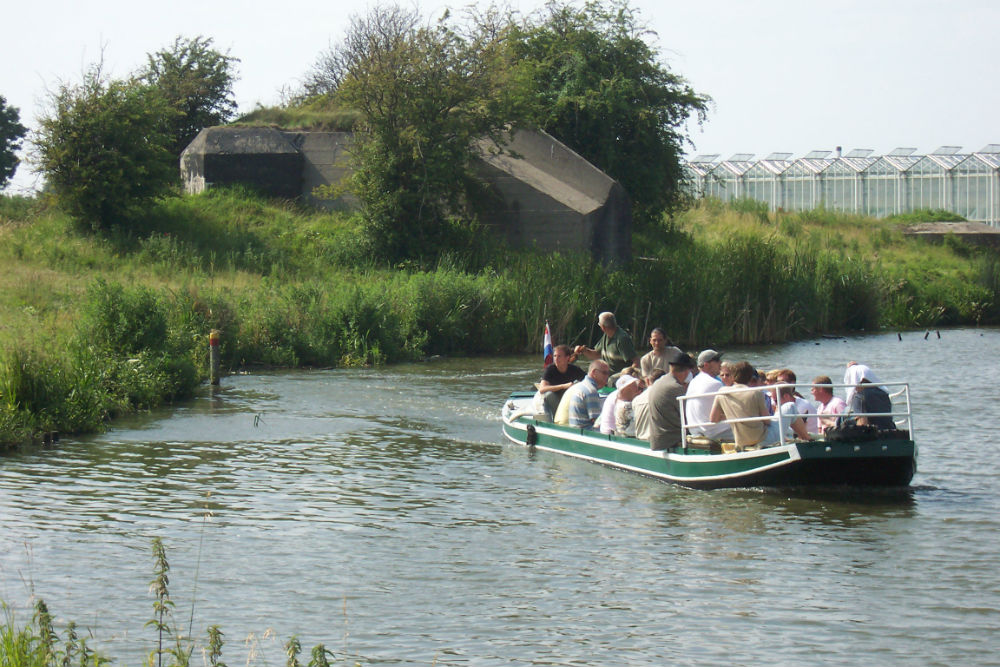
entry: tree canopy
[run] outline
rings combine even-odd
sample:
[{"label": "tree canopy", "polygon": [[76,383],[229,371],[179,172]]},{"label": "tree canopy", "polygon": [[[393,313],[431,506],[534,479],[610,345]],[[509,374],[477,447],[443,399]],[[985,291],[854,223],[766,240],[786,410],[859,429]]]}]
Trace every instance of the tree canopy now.
[{"label": "tree canopy", "polygon": [[190,39],[178,36],[170,47],[147,55],[147,64],[139,73],[139,79],[158,89],[169,105],[179,112],[169,118],[172,137],[170,149],[175,156],[179,155],[201,129],[225,123],[233,119],[237,108],[233,92],[233,85],[237,78],[234,71],[238,59],[212,48],[213,40],[199,36]]},{"label": "tree canopy", "polygon": [[97,230],[128,224],[138,219],[152,200],[167,192],[177,180],[177,165],[168,148],[171,138],[167,122],[175,112],[156,89],[137,80],[106,80],[99,63],[88,70],[79,84],[62,84],[52,96],[50,109],[40,120],[40,128],[35,142],[39,156],[39,164],[48,184],[63,207],[81,222]]},{"label": "tree canopy", "polygon": [[20,123],[19,110],[15,107],[8,105],[4,96],[0,96],[0,189],[6,186],[15,172],[19,162],[16,152],[20,147],[23,139],[27,132],[27,128]]},{"label": "tree canopy", "polygon": [[360,199],[367,236],[377,256],[389,261],[428,258],[455,245],[473,220],[477,182],[470,173],[477,140],[490,136],[498,137],[506,119],[502,111],[505,94],[504,78],[510,70],[500,62],[506,55],[495,33],[481,28],[489,22],[479,22],[473,29],[463,31],[446,15],[435,24],[422,26],[416,13],[396,7],[381,6],[353,19],[343,44],[321,56],[307,86],[312,93],[330,95],[342,104],[361,110],[364,120],[353,146],[355,164],[348,188]]},{"label": "tree canopy", "polygon": [[655,35],[643,27],[637,11],[624,0],[590,1],[580,9],[569,3],[550,0],[543,13],[513,28],[509,44],[514,52],[526,96],[527,121],[553,135],[622,184],[633,200],[634,216],[639,222],[657,219],[676,199],[683,173],[681,162],[686,139],[685,126],[691,117],[704,121],[710,99],[694,91],[684,78],[672,72],[661,60],[658,50],[648,42]]}]

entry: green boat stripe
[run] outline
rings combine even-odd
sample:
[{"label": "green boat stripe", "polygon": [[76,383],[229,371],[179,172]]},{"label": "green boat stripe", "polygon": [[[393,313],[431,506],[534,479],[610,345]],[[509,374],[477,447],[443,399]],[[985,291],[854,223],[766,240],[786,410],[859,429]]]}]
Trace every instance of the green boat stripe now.
[{"label": "green boat stripe", "polygon": [[[680,455],[661,451],[650,450],[647,445],[633,445],[624,439],[600,434],[590,435],[575,429],[563,429],[534,423],[539,442],[534,445],[536,449],[552,452],[678,482],[704,482],[742,477],[790,464],[800,458],[797,448],[793,445],[737,454]],[[513,442],[525,445],[528,420],[521,419],[514,423],[504,423],[504,433]],[[524,436],[519,438],[507,431],[508,426]],[[705,471],[708,464],[716,472]]]}]

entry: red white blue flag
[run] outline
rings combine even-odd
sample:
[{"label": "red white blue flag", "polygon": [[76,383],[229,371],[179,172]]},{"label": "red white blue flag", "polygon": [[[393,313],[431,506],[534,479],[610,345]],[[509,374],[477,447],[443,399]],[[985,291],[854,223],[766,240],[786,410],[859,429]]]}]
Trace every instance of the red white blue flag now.
[{"label": "red white blue flag", "polygon": [[543,367],[553,364],[553,347],[548,322],[546,321],[544,330],[543,351]]}]

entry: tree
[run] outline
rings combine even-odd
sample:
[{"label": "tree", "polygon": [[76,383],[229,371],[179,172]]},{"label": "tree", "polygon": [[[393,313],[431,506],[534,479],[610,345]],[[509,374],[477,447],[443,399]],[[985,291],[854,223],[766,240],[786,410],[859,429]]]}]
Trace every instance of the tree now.
[{"label": "tree", "polygon": [[203,128],[227,123],[235,116],[237,105],[234,98],[233,85],[237,78],[234,69],[239,60],[212,48],[213,40],[199,36],[192,39],[177,37],[170,48],[147,55],[147,65],[139,74],[142,81],[157,88],[170,105],[180,113],[173,117],[171,131],[173,136],[170,149],[177,157]]},{"label": "tree", "polygon": [[28,129],[19,123],[19,110],[15,107],[8,105],[4,97],[0,95],[0,189],[4,188],[9,182],[17,168],[19,160],[16,154],[21,145],[22,140]]},{"label": "tree", "polygon": [[80,84],[61,84],[51,99],[51,108],[40,120],[40,127],[36,141],[40,167],[59,202],[71,215],[96,230],[134,223],[156,198],[168,192],[177,179],[177,165],[167,148],[171,139],[167,123],[175,112],[155,88],[134,80],[105,80],[100,63],[87,70]]},{"label": "tree", "polygon": [[330,95],[342,104],[359,110],[365,120],[354,137],[354,168],[348,187],[359,199],[367,237],[376,255],[387,261],[428,258],[455,244],[475,218],[476,187],[481,187],[472,174],[472,162],[479,153],[475,143],[484,136],[499,139],[505,120],[503,108],[507,88],[503,79],[510,69],[500,62],[507,54],[496,31],[482,29],[489,21],[470,22],[477,27],[464,33],[452,25],[448,13],[434,25],[420,26],[417,14],[399,8],[382,6],[352,20],[344,44],[322,55],[306,87],[311,93]]},{"label": "tree", "polygon": [[645,41],[653,35],[640,24],[638,13],[624,0],[590,1],[581,9],[557,0],[550,0],[542,17],[514,27],[510,41],[520,72],[530,122],[553,135],[622,184],[632,199],[636,223],[656,220],[677,199],[683,175],[681,159],[686,138],[684,126],[692,116],[703,122],[711,98],[695,92],[687,82],[660,62],[658,51]]}]

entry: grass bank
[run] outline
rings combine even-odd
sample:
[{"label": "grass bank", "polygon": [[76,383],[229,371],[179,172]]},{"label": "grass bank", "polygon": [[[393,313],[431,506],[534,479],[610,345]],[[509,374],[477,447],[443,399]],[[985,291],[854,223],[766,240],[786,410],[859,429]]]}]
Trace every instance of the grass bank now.
[{"label": "grass bank", "polygon": [[1000,269],[995,252],[980,251],[952,238],[937,246],[903,236],[898,223],[824,212],[772,215],[752,202],[704,202],[634,236],[634,262],[615,271],[577,255],[513,251],[483,242],[465,254],[442,256],[434,266],[378,266],[369,262],[357,221],[343,213],[314,213],[237,190],[215,190],[204,195],[170,198],[151,210],[141,226],[108,238],[82,232],[46,199],[0,198],[0,260],[7,269],[0,277],[0,444],[18,443],[51,432],[96,431],[115,416],[188,396],[207,375],[207,334],[220,330],[222,364],[229,370],[267,366],[361,366],[444,355],[515,353],[539,349],[543,324],[548,319],[557,342],[593,342],[596,312],[612,309],[640,342],[655,325],[688,348],[780,341],[832,332],[1000,322]]}]

